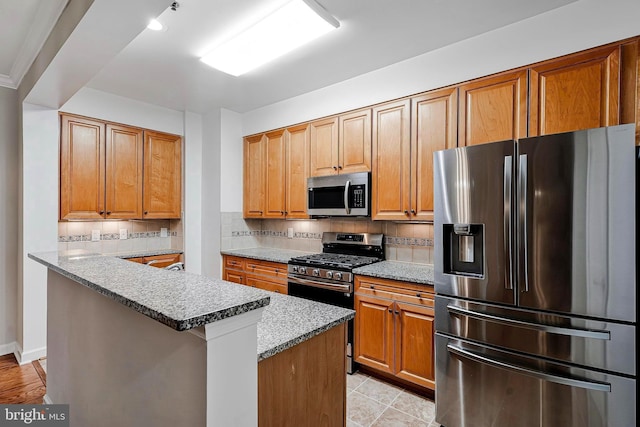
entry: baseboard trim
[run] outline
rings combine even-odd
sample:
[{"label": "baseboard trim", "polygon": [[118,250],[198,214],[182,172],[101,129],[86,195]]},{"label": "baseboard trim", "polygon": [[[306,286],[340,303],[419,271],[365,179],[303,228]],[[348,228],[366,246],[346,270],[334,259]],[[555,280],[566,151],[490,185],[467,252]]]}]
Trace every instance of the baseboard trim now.
[{"label": "baseboard trim", "polygon": [[16,359],[20,365],[23,365],[46,356],[46,347],[42,347],[37,349],[31,350],[27,352],[23,352],[23,351],[19,343],[15,343],[14,356],[15,354]]},{"label": "baseboard trim", "polygon": [[47,395],[49,394],[45,394],[43,397],[43,403],[46,404],[53,404],[53,402],[49,396]]},{"label": "baseboard trim", "polygon": [[3,356],[8,354],[15,353],[15,351],[17,343],[15,341],[10,343],[0,345],[0,356]]}]

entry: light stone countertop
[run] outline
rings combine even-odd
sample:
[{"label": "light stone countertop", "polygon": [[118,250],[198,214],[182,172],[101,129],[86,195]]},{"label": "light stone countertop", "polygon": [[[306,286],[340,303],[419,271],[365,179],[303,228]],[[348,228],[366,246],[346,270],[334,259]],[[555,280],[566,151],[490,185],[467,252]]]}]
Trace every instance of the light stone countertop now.
[{"label": "light stone countertop", "polygon": [[124,259],[132,258],[147,257],[160,255],[177,254],[181,254],[185,251],[177,249],[155,249],[151,250],[147,250],[131,251],[122,252],[106,253],[102,255],[111,256]]},{"label": "light stone countertop", "polygon": [[96,254],[59,252],[55,251],[27,255],[32,259],[68,278],[77,282],[173,329],[183,331],[247,312],[268,305],[270,293],[259,289],[242,286],[181,271],[171,271],[155,268],[113,257]]},{"label": "light stone countertop", "polygon": [[353,274],[388,279],[430,285],[434,285],[433,265],[412,263],[393,261],[384,261],[357,268],[353,270]]},{"label": "light stone countertop", "polygon": [[225,250],[221,251],[221,254],[248,258],[281,263],[287,263],[290,259],[295,257],[313,254],[315,252],[310,252],[264,247],[256,247],[245,249]]}]

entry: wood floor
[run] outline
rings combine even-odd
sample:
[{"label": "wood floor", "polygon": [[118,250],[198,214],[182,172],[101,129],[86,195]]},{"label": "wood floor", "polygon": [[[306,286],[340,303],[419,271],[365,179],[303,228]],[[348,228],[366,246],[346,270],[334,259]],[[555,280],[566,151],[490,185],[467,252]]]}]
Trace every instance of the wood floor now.
[{"label": "wood floor", "polygon": [[0,403],[5,404],[41,404],[46,390],[46,373],[38,361],[19,366],[13,354],[3,356],[0,356]]}]

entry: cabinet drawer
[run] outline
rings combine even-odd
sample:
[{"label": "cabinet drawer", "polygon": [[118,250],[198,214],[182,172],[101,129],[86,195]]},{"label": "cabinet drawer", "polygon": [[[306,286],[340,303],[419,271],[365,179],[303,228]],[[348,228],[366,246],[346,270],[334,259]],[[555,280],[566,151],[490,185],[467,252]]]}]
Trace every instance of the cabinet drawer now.
[{"label": "cabinet drawer", "polygon": [[434,307],[434,297],[433,288],[429,286],[423,286],[405,282],[401,282],[383,279],[372,278],[364,276],[356,276],[355,281],[355,291],[357,294],[389,299],[402,302],[430,307]]},{"label": "cabinet drawer", "polygon": [[244,285],[246,281],[245,273],[236,271],[231,270],[227,270],[225,269],[223,276],[223,280]]},{"label": "cabinet drawer", "polygon": [[256,276],[246,275],[246,282],[247,286],[254,287],[265,290],[283,294],[287,294],[287,285],[280,283],[262,279],[264,278]]},{"label": "cabinet drawer", "polygon": [[169,254],[165,255],[149,256],[143,258],[143,263],[147,265],[159,268],[163,268],[175,263],[181,261],[181,254]]},{"label": "cabinet drawer", "polygon": [[136,257],[134,258],[124,258],[128,261],[143,264],[144,262],[144,258],[142,257]]},{"label": "cabinet drawer", "polygon": [[245,269],[248,273],[252,273],[257,274],[268,276],[279,279],[286,280],[287,274],[287,265],[285,264],[277,263],[266,261],[246,260]]},{"label": "cabinet drawer", "polygon": [[245,259],[240,257],[230,256],[225,255],[224,258],[224,267],[226,268],[239,270],[243,270],[245,266]]}]

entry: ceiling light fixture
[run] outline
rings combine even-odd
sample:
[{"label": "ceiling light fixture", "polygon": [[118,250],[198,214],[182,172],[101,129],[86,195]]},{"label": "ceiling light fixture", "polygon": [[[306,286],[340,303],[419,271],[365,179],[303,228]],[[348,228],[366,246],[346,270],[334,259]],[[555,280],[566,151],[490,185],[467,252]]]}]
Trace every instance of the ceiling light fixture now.
[{"label": "ceiling light fixture", "polygon": [[215,48],[200,59],[208,65],[233,76],[239,76],[325,34],[331,30],[339,27],[340,23],[323,8],[312,0],[293,0],[283,6],[252,26]]},{"label": "ceiling light fixture", "polygon": [[147,26],[148,29],[155,31],[162,31],[164,27],[162,23],[161,23],[156,19],[152,19]]}]

